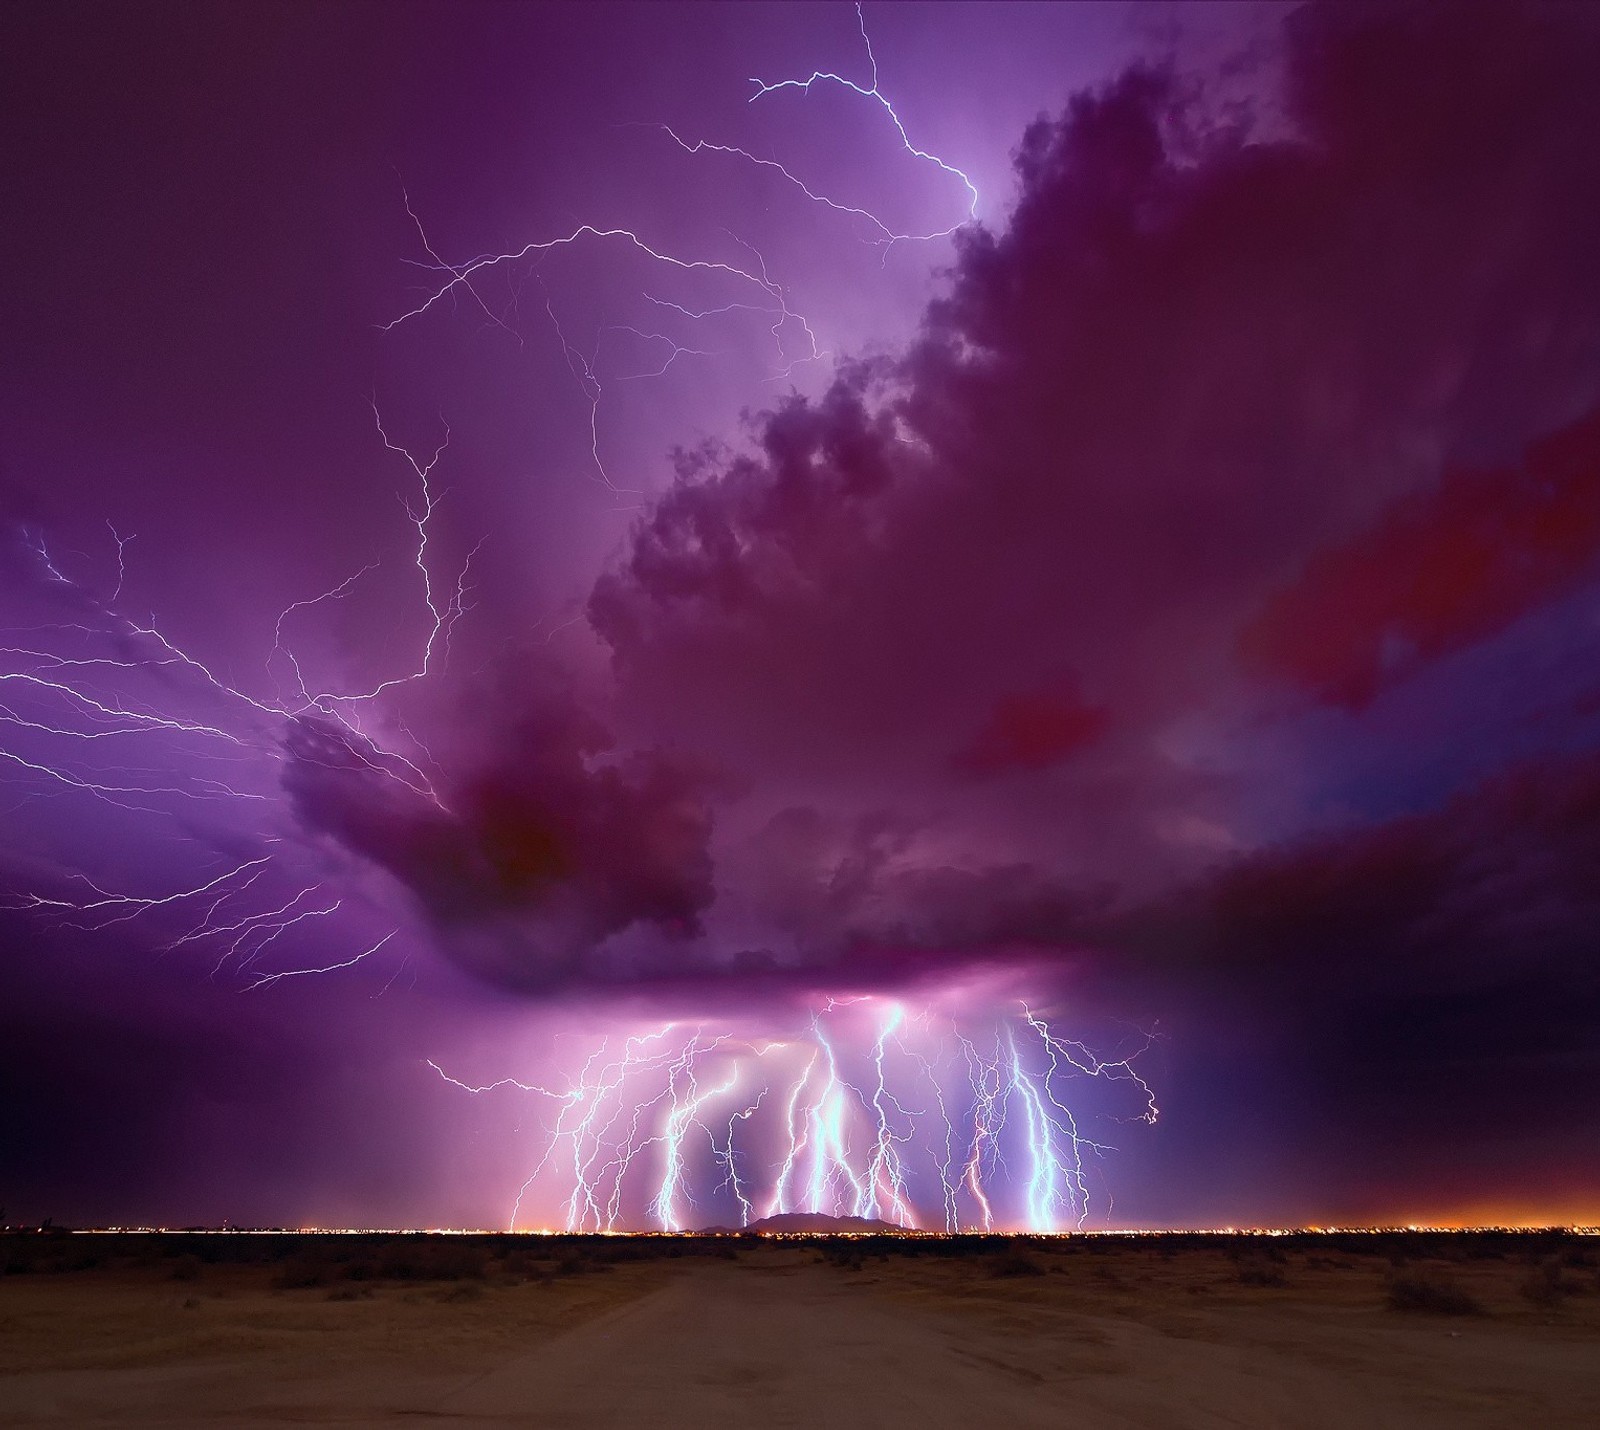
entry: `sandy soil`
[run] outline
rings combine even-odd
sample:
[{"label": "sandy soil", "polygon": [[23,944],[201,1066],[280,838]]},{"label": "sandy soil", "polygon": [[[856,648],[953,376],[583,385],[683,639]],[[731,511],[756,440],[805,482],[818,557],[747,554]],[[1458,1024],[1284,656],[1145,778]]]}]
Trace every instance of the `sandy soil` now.
[{"label": "sandy soil", "polygon": [[1560,1304],[1541,1308],[1517,1294],[1529,1267],[1512,1261],[1466,1261],[1438,1269],[1482,1303],[1484,1315],[1442,1316],[1385,1309],[1386,1263],[1294,1256],[1273,1264],[1201,1249],[1174,1255],[1143,1247],[1032,1253],[1021,1268],[1001,1257],[851,1259],[792,1244],[741,1250],[738,1260],[659,1260],[531,1280],[506,1276],[446,1285],[273,1289],[269,1267],[209,1267],[192,1283],[138,1268],[0,1279],[0,1425],[345,1426],[730,1427],[1117,1427],[1571,1427],[1600,1425],[1600,1295],[1593,1270],[1580,1271]]}]

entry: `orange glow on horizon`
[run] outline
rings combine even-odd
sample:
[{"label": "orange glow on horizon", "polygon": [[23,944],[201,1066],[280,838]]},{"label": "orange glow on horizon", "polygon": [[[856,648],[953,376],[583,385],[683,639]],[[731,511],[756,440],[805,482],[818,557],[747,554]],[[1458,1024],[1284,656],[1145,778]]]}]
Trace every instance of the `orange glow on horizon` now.
[{"label": "orange glow on horizon", "polygon": [[1496,1226],[1524,1229],[1552,1227],[1592,1227],[1600,1224],[1600,1191],[1575,1192],[1554,1196],[1547,1200],[1514,1202],[1509,1199],[1482,1200],[1463,1203],[1421,1219],[1406,1219],[1447,1229],[1470,1229],[1475,1227]]}]

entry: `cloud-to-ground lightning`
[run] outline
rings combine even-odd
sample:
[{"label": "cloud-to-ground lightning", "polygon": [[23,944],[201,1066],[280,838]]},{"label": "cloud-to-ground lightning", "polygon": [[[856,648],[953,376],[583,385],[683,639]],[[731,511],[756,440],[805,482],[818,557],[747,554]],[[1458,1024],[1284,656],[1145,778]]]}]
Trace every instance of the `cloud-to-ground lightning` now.
[{"label": "cloud-to-ground lightning", "polygon": [[[1026,1005],[959,1018],[929,1010],[912,1019],[899,999],[859,997],[823,1005],[792,1037],[760,1038],[671,1024],[628,1038],[616,1053],[602,1041],[560,1085],[506,1077],[476,1084],[428,1064],[446,1082],[476,1096],[504,1092],[531,1094],[550,1107],[533,1164],[518,1189],[509,1219],[510,1229],[559,1222],[569,1231],[680,1230],[722,1218],[745,1226],[757,1218],[794,1212],[863,1218],[923,1229],[1051,1231],[1078,1228],[1108,1208],[1097,1203],[1088,1167],[1111,1149],[1084,1130],[1084,1123],[1155,1119],[1151,1088],[1133,1065],[1139,1054],[1106,1062],[1061,1039]],[[1073,1082],[1097,1083],[1092,1110],[1074,1105]],[[979,1037],[994,1051],[980,1055]]]}]

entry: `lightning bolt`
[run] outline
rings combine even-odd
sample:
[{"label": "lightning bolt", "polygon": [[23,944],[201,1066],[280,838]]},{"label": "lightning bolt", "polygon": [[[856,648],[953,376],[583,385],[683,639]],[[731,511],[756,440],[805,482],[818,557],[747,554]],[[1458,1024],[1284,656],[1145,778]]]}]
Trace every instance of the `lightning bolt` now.
[{"label": "lightning bolt", "polygon": [[757,87],[748,102],[753,103],[770,94],[791,89],[806,94],[817,84],[836,85],[875,103],[889,119],[905,151],[916,159],[932,165],[961,184],[967,196],[967,207],[964,217],[943,230],[921,235],[895,233],[879,219],[864,210],[853,210],[806,191],[813,200],[866,217],[880,229],[882,235],[878,241],[886,245],[909,239],[929,239],[947,237],[963,224],[976,219],[980,197],[976,186],[968,174],[941,157],[914,144],[894,104],[881,90],[877,61],[866,25],[862,5],[857,2],[855,11],[871,74],[870,84],[866,85],[833,72],[817,70],[804,78],[791,78],[770,82],[752,77],[750,83]]},{"label": "lightning bolt", "polygon": [[1028,1006],[991,1012],[984,1032],[927,1008],[913,1017],[901,1001],[856,996],[827,1000],[794,1035],[763,1043],[731,1027],[714,1035],[669,1024],[627,1037],[616,1054],[603,1040],[562,1085],[509,1077],[478,1085],[432,1069],[468,1094],[529,1093],[555,1106],[536,1158],[519,1185],[509,1221],[513,1229],[535,1213],[572,1231],[611,1231],[644,1225],[676,1232],[718,1214],[748,1226],[755,1217],[800,1212],[853,1216],[951,1232],[1008,1228],[1042,1233],[1084,1226],[1093,1211],[1087,1165],[1112,1150],[1086,1132],[1064,1084],[1084,1078],[1132,1092],[1132,1116],[1096,1112],[1097,1119],[1143,1122],[1154,1105],[1148,1085],[1132,1066],[1140,1051],[1112,1061],[1099,1059],[1083,1044],[1060,1036]]}]

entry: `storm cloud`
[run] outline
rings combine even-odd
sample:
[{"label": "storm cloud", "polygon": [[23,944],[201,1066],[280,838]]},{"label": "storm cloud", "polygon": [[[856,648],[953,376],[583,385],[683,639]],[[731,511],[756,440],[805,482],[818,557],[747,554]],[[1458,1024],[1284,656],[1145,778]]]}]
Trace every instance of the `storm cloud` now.
[{"label": "storm cloud", "polygon": [[522,714],[502,735],[496,755],[450,788],[446,802],[382,760],[361,736],[328,720],[298,719],[286,739],[285,787],[302,822],[380,866],[410,890],[436,924],[446,948],[471,972],[511,987],[536,988],[569,976],[582,956],[615,932],[646,922],[681,940],[700,933],[700,915],[713,898],[708,842],[712,826],[703,773],[654,752],[608,760],[609,735],[595,721],[566,702],[550,702]]}]

